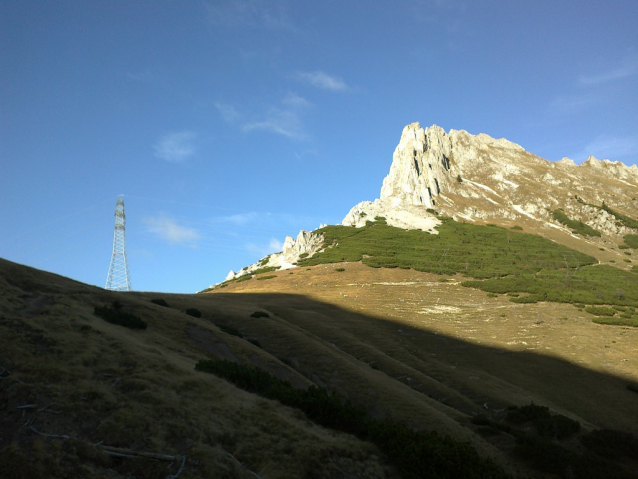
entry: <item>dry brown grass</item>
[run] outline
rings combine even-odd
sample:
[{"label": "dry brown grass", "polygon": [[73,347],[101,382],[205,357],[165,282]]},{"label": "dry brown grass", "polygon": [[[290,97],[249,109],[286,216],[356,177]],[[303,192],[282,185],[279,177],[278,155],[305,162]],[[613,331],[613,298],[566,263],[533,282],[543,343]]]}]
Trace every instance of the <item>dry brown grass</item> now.
[{"label": "dry brown grass", "polygon": [[[310,382],[269,354],[243,340],[223,333],[212,324],[210,311],[202,320],[188,316],[181,312],[193,305],[201,309],[200,301],[188,301],[189,296],[172,297],[168,302],[181,310],[164,308],[150,303],[151,295],[114,294],[0,260],[0,366],[12,372],[0,380],[0,450],[0,477],[98,477],[117,477],[113,471],[125,476],[164,479],[169,472],[175,473],[179,466],[145,459],[125,459],[106,456],[96,443],[142,451],[189,456],[183,478],[250,477],[249,469],[265,478],[342,477],[344,472],[361,477],[397,477],[391,468],[381,460],[375,446],[313,425],[299,412],[245,392],[214,376],[194,371],[196,361],[207,356],[232,355],[239,360],[252,362],[301,386]],[[93,306],[109,303],[116,297],[128,312],[141,316],[150,324],[146,331],[133,331],[107,323],[93,315]],[[43,433],[70,436],[69,441],[37,435],[30,426]],[[16,409],[34,403],[34,409]],[[241,467],[228,453],[246,465]]]},{"label": "dry brown grass", "polygon": [[[461,287],[458,279],[407,270],[372,269],[360,264],[321,265],[276,273],[272,280],[237,283],[208,295],[172,295],[152,293],[112,293],[1,261],[0,266],[0,366],[9,368],[13,374],[0,381],[0,395],[8,404],[2,416],[1,448],[13,443],[19,447],[11,457],[28,456],[34,464],[45,464],[47,456],[56,457],[65,471],[90,470],[85,476],[109,477],[108,468],[141,477],[165,477],[167,464],[105,457],[93,444],[98,442],[145,451],[188,455],[188,471],[181,477],[250,477],[226,452],[230,453],[262,477],[397,477],[374,446],[311,424],[301,413],[237,389],[224,381],[192,370],[196,361],[207,356],[254,364],[301,387],[312,382],[366,407],[374,417],[391,417],[416,428],[431,429],[472,443],[480,453],[494,458],[519,476],[541,477],[511,455],[516,441],[505,433],[483,438],[470,418],[484,413],[499,421],[506,406],[536,403],[580,421],[586,431],[601,426],[638,433],[637,395],[625,386],[638,380],[636,370],[638,330],[593,324],[587,314],[568,304],[513,304],[504,296],[490,298],[483,292]],[[115,297],[149,324],[146,331],[133,331],[104,322],[92,314],[93,306],[107,304]],[[32,402],[45,405],[53,401],[62,414],[38,412],[33,423],[41,432],[71,435],[74,442],[44,439],[23,426],[19,405]],[[222,332],[215,324],[238,329],[245,339]],[[149,302],[161,295],[172,307],[166,308]],[[201,319],[183,313],[190,306],[202,311]],[[267,311],[270,317],[250,317],[256,311]],[[247,339],[258,340],[263,349],[251,345]]]}]

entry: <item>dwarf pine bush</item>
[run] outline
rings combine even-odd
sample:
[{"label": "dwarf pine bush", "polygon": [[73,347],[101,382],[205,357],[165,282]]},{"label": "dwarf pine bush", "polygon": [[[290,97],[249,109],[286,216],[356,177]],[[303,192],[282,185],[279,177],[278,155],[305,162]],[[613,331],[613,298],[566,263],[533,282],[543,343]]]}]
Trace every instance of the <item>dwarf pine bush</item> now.
[{"label": "dwarf pine bush", "polygon": [[228,380],[240,388],[267,398],[277,400],[282,404],[302,410],[310,420],[325,427],[353,434],[360,438],[374,443],[394,464],[406,477],[419,478],[457,478],[472,479],[476,478],[505,479],[511,477],[490,459],[480,457],[474,448],[467,443],[459,442],[448,437],[442,437],[435,432],[419,431],[388,419],[375,419],[369,416],[363,408],[338,398],[334,393],[330,394],[327,390],[313,385],[306,390],[293,388],[289,382],[281,380],[263,370],[224,360],[201,360],[196,364],[195,370],[211,373]]},{"label": "dwarf pine bush", "polygon": [[94,314],[99,317],[110,323],[126,327],[130,329],[146,329],[148,324],[139,317],[132,314],[121,311],[122,305],[115,300],[110,308],[106,306],[94,308]]},{"label": "dwarf pine bush", "polygon": [[552,213],[553,218],[568,227],[572,229],[574,233],[586,236],[596,236],[600,237],[601,233],[582,222],[570,219],[561,209],[556,209]]}]

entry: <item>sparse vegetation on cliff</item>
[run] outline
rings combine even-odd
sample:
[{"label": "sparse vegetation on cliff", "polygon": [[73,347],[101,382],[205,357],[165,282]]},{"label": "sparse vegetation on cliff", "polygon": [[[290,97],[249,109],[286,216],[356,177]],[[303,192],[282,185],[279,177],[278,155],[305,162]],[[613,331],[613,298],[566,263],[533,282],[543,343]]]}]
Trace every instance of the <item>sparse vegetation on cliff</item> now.
[{"label": "sparse vegetation on cliff", "polygon": [[552,212],[552,215],[555,220],[572,229],[574,234],[579,234],[585,236],[596,236],[600,237],[601,233],[582,222],[570,219],[561,209],[557,209]]},{"label": "sparse vegetation on cliff", "polygon": [[624,226],[634,229],[638,229],[638,221],[632,218],[620,213],[613,210],[603,202],[601,208],[607,212],[612,215]]}]

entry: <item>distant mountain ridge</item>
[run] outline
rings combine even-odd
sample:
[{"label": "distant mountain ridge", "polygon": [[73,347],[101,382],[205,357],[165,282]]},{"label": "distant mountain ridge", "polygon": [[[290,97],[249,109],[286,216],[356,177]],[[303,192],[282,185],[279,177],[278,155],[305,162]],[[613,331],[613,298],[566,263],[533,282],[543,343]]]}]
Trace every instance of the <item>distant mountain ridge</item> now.
[{"label": "distant mountain ridge", "polygon": [[[485,134],[473,135],[463,130],[452,130],[448,133],[436,124],[424,129],[417,121],[405,127],[394,153],[389,173],[383,181],[379,200],[361,202],[353,207],[341,223],[345,226],[361,227],[376,217],[384,217],[389,225],[405,229],[420,229],[436,235],[440,214],[459,221],[481,224],[489,222],[508,227],[524,227],[527,232],[542,235],[592,254],[596,250],[614,247],[623,242],[623,237],[638,233],[637,225],[619,220],[624,215],[634,216],[638,208],[638,166],[629,167],[618,161],[599,160],[591,156],[578,167],[569,157],[552,163],[505,139],[495,139]],[[236,272],[230,271],[226,281],[257,271],[293,268],[298,259],[313,255],[323,247],[322,235],[301,230],[296,240],[287,236],[282,250]],[[599,236],[577,235],[564,219],[591,227]]]}]

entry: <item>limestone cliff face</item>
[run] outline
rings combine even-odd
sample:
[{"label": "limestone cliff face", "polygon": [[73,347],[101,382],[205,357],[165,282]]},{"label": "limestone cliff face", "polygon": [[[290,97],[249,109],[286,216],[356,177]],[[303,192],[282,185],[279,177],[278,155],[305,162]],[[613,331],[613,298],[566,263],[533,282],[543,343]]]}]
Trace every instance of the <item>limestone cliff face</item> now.
[{"label": "limestone cliff face", "polygon": [[418,122],[405,127],[402,133],[401,139],[393,154],[393,161],[388,176],[384,179],[380,197],[381,201],[389,198],[394,206],[405,205],[424,206],[431,209],[436,203],[436,198],[442,189],[449,189],[450,175],[450,165],[449,156],[451,147],[448,135],[439,127],[435,125],[423,131]]}]

